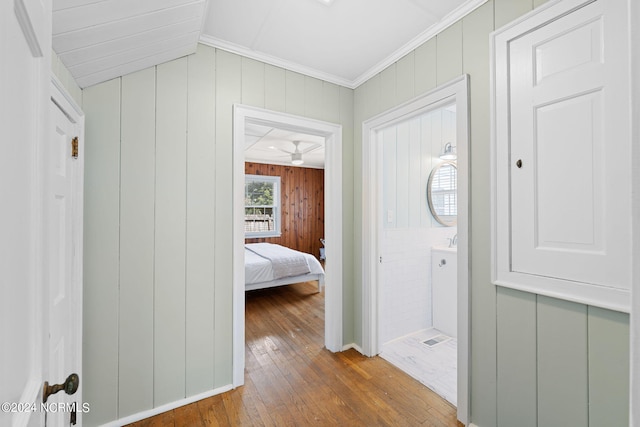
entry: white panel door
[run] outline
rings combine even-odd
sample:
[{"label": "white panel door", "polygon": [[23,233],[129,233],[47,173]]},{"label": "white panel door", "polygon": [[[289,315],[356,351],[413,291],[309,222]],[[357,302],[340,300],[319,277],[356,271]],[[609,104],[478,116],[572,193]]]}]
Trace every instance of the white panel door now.
[{"label": "white panel door", "polygon": [[512,41],[509,48],[510,142],[511,271],[576,283],[626,289],[630,288],[630,145],[628,111],[626,41],[624,2],[617,0],[599,0],[539,27]]},{"label": "white panel door", "polygon": [[[45,362],[45,377],[50,384],[61,384],[73,373],[80,374],[81,360],[82,285],[81,280],[82,251],[81,240],[82,208],[81,204],[82,178],[81,159],[72,157],[72,141],[80,134],[78,126],[71,122],[59,107],[52,101],[50,111],[51,115],[52,131],[47,149],[48,179],[46,190],[46,207],[47,253],[45,279],[48,283],[48,315],[49,337],[48,356]],[[79,389],[75,394],[70,395],[60,392],[47,398],[47,426],[65,426],[69,424],[73,410],[72,403],[76,402],[76,412],[82,409],[81,393]]]}]

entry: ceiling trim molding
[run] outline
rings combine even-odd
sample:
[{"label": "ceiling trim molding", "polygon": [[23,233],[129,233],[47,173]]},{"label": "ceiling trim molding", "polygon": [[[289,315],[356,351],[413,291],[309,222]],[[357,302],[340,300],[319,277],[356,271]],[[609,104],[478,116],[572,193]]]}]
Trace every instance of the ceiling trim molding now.
[{"label": "ceiling trim molding", "polygon": [[206,35],[201,35],[199,41],[203,44],[219,49],[260,61],[265,63],[283,68],[295,72],[353,89],[352,81],[308,67],[306,67],[294,62],[285,60],[271,55],[256,51],[250,49],[230,42]]},{"label": "ceiling trim molding", "polygon": [[488,1],[489,0],[469,0],[448,14],[440,21],[417,36],[383,60],[366,71],[354,80],[347,79],[327,73],[270,55],[252,50],[243,46],[207,35],[201,35],[199,41],[203,44],[253,59],[322,80],[352,89],[356,88],[400,59],[436,35],[452,25]]},{"label": "ceiling trim molding", "polygon": [[362,84],[420,46],[424,43],[460,20],[489,0],[469,0],[445,16],[438,22],[417,36],[383,60],[366,71],[352,82],[352,88],[354,89]]}]

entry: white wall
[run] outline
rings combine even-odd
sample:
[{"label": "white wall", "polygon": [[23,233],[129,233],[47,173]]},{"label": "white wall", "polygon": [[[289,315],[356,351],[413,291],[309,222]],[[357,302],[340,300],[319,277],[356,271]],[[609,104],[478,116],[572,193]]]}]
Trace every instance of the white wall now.
[{"label": "white wall", "polygon": [[455,143],[455,113],[445,109],[437,109],[380,131],[383,148],[383,217],[382,249],[383,253],[382,280],[380,291],[380,342],[383,343],[432,326],[431,247],[448,245],[449,241],[457,232],[457,227],[444,227],[433,218],[428,205],[426,187],[431,170],[442,161],[439,156],[447,142]]}]

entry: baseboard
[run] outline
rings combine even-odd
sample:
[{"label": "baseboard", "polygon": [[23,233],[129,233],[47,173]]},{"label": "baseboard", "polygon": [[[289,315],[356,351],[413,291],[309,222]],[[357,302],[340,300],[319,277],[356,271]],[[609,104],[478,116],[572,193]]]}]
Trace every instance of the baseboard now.
[{"label": "baseboard", "polygon": [[354,349],[360,353],[364,355],[364,352],[361,347],[354,343],[350,343],[350,344],[345,345],[342,347],[342,351],[345,351],[350,349]]},{"label": "baseboard", "polygon": [[176,401],[148,410],[131,415],[108,423],[102,425],[102,427],[118,427],[145,419],[177,408],[200,400],[226,392],[232,390],[233,386],[230,384],[215,389]]}]

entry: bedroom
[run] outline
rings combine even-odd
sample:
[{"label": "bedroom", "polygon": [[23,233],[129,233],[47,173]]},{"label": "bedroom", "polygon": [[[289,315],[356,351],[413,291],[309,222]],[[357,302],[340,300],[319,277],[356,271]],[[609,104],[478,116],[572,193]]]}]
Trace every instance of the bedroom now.
[{"label": "bedroom", "polygon": [[[245,231],[247,250],[252,253],[251,247],[256,248],[253,244],[266,243],[280,245],[290,249],[314,256],[317,261],[321,261],[321,247],[324,254],[324,228],[325,224],[324,199],[324,137],[298,133],[254,124],[247,124],[245,139]],[[265,286],[255,285],[261,281],[259,277],[252,276],[247,263],[245,265],[245,282],[249,289],[258,289]],[[309,267],[313,267],[313,274],[317,274],[323,269],[314,260],[310,260]],[[324,279],[318,279],[318,289],[324,284]],[[293,279],[286,279],[287,282],[298,283]],[[245,264],[247,261],[247,252],[245,252]]]}]

